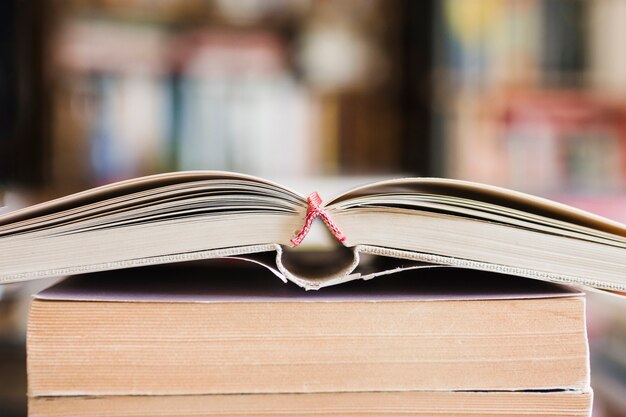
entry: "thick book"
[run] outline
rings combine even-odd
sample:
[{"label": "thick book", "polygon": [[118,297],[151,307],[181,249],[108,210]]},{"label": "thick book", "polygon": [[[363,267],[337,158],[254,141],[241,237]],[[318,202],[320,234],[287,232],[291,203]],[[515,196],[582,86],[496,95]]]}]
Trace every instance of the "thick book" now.
[{"label": "thick book", "polygon": [[31,398],[28,405],[30,417],[139,417],[168,416],[172,417],[209,416],[317,416],[354,417],[366,415],[392,417],[423,416],[452,417],[468,416],[511,417],[535,416],[552,417],[587,417],[591,415],[592,392],[570,391],[534,392],[432,392],[414,391],[410,392],[377,392],[343,393],[218,395],[153,396],[59,397]]},{"label": "thick book", "polygon": [[[555,202],[500,188],[455,180],[420,178],[384,181],[354,189],[323,203],[315,192],[307,198],[280,185],[254,177],[232,173],[207,171],[170,173],[126,181],[97,188],[0,216],[0,282],[11,282],[42,277],[218,257],[241,257],[266,264],[280,277],[311,289],[360,278],[367,278],[403,269],[435,264],[479,269],[617,292],[626,292],[626,226]],[[346,254],[343,261],[319,268],[300,268],[289,259],[296,251],[288,249],[303,242],[314,220],[319,217],[324,221]],[[382,270],[362,269],[359,264],[364,254],[398,260]],[[275,253],[273,264],[258,259],[261,253]]]},{"label": "thick book", "polygon": [[263,268],[238,268],[232,266],[208,268],[156,267],[103,272],[72,277],[36,295],[31,307],[27,337],[28,381],[30,397],[126,395],[186,395],[260,393],[374,392],[378,391],[555,390],[589,392],[589,359],[585,323],[585,302],[583,294],[570,288],[545,282],[457,268],[436,268],[401,272],[381,280],[356,281],[314,292],[303,292],[294,284],[284,285]]}]

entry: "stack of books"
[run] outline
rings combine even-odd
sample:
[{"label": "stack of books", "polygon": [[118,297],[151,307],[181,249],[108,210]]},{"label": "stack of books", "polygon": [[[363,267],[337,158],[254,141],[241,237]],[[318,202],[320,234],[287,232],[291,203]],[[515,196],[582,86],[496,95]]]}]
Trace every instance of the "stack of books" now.
[{"label": "stack of books", "polygon": [[590,416],[592,396],[589,384],[589,359],[585,325],[585,301],[582,292],[554,284],[484,272],[450,268],[435,268],[407,271],[380,279],[352,282],[310,293],[290,284],[283,284],[267,271],[251,267],[213,265],[139,268],[72,277],[36,295],[29,316],[28,346],[29,416],[246,416],[331,416],[375,415],[380,416],[479,416]]},{"label": "stack of books", "polygon": [[[390,180],[352,189],[325,203],[316,192],[306,197],[281,185],[257,177],[217,171],[168,173],[111,184],[0,216],[0,283],[60,275],[98,273],[72,278],[39,294],[32,304],[28,340],[30,412],[32,416],[215,415],[416,415],[589,416],[591,400],[583,293],[559,285],[568,284],[614,294],[626,295],[626,226],[568,206],[497,187],[453,180],[421,178]],[[133,267],[226,257],[244,259],[268,268],[241,273],[232,268],[193,271],[182,267],[142,270]],[[338,243],[313,259],[294,247],[304,242],[315,221],[321,219]],[[306,289],[321,290],[313,293],[274,280],[276,276]]]}]

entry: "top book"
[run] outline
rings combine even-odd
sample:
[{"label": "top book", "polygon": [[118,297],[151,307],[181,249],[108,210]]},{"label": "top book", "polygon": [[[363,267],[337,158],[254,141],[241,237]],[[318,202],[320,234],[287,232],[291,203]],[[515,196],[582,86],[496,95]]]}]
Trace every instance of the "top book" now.
[{"label": "top book", "polygon": [[[100,187],[9,213],[0,216],[0,282],[6,283],[43,277],[189,260],[223,257],[245,258],[266,265],[284,280],[290,280],[307,289],[314,289],[354,279],[371,277],[409,268],[444,265],[486,270],[614,292],[626,292],[626,226],[590,213],[544,199],[496,187],[449,179],[412,178],[384,181],[350,190],[323,204],[316,192],[306,197],[275,183],[243,174],[209,171],[164,174],[134,179]],[[300,245],[316,217],[320,217],[345,248],[337,251],[348,256],[330,265],[299,267],[289,247]],[[388,262],[366,266],[358,264],[365,253],[386,258]]]}]

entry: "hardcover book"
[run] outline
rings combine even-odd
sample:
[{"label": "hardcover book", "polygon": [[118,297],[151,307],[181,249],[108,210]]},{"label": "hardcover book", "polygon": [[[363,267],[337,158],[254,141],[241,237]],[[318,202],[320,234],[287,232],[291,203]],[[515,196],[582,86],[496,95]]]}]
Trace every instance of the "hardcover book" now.
[{"label": "hardcover book", "polygon": [[[207,171],[170,173],[125,181],[97,188],[0,216],[0,281],[5,283],[42,277],[219,257],[238,257],[264,264],[284,280],[290,280],[307,289],[316,289],[341,282],[372,277],[409,268],[444,265],[491,271],[614,292],[626,292],[626,226],[593,214],[537,197],[486,185],[454,180],[427,178],[412,178],[384,181],[350,190],[325,202],[315,193],[306,197],[281,185],[255,177],[232,173]],[[291,248],[300,244],[317,218],[321,219],[340,244],[341,259],[319,268],[299,268]],[[388,258],[383,269],[366,268],[360,260],[365,256]]]},{"label": "hardcover book", "polygon": [[27,344],[29,394],[32,398],[63,396],[181,395],[412,391],[515,391],[519,390],[589,392],[589,359],[585,321],[584,294],[571,288],[544,282],[456,268],[436,268],[401,272],[385,279],[352,282],[315,292],[304,292],[295,286],[283,284],[262,268],[229,266],[208,268],[203,267],[153,267],[104,272],[72,277],[36,295],[30,311]]}]

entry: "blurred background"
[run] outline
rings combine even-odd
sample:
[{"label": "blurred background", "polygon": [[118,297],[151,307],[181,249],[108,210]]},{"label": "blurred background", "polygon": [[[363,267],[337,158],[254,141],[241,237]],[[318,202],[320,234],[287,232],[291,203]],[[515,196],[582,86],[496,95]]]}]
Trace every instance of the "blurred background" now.
[{"label": "blurred background", "polygon": [[[5,210],[121,179],[166,171],[200,169],[232,170],[279,180],[318,177],[364,178],[408,175],[453,177],[489,183],[543,195],[626,223],[626,0],[30,0],[0,1],[0,187],[5,188]],[[588,316],[593,358],[592,371],[596,396],[594,416],[626,416],[626,303],[590,294]],[[48,282],[0,287],[0,416],[25,416],[24,336],[29,295]]]}]

